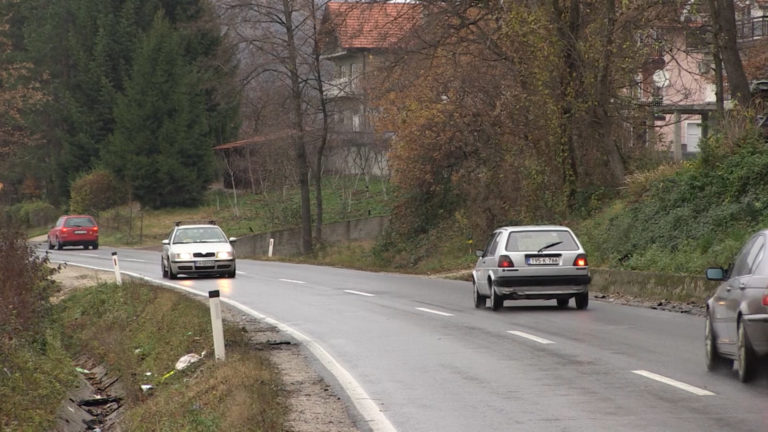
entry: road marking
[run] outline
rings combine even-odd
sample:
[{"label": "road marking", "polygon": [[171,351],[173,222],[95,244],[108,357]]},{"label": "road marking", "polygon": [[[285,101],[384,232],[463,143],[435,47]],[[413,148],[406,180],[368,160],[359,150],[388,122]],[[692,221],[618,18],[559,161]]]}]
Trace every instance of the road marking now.
[{"label": "road marking", "polygon": [[430,313],[443,316],[453,316],[453,314],[443,312],[425,308],[419,308],[421,307],[417,308],[416,309],[421,311]]},{"label": "road marking", "polygon": [[101,257],[100,255],[94,254],[85,253],[81,253],[80,256],[95,257]]},{"label": "road marking", "polygon": [[240,271],[236,271],[237,274],[246,275],[247,273]]},{"label": "road marking", "polygon": [[507,334],[508,333],[525,338],[531,340],[535,341],[542,344],[551,344],[555,343],[555,342],[536,336],[524,332],[518,331],[507,331]]},{"label": "road marking", "polygon": [[300,284],[304,284],[307,282],[302,281],[287,279],[279,279],[280,281],[292,283]]},{"label": "road marking", "polygon": [[669,378],[648,371],[642,370],[634,370],[633,373],[667,384],[689,392],[701,396],[710,396],[716,394],[709,391]]},{"label": "road marking", "polygon": [[123,259],[124,261],[141,262],[146,262],[148,261],[138,259],[124,258]]},{"label": "road marking", "polygon": [[373,294],[362,292],[351,290],[345,290],[343,291],[352,294],[364,296],[370,296],[368,297],[376,296]]}]

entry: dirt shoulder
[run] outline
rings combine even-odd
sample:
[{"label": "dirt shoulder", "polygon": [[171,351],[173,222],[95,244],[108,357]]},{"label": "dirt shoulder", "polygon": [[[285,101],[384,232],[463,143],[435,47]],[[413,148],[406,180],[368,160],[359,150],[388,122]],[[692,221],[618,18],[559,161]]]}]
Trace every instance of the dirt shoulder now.
[{"label": "dirt shoulder", "polygon": [[[260,321],[225,303],[222,303],[222,316],[226,320],[246,331],[255,349],[264,350],[264,346],[271,347],[265,352],[280,371],[284,386],[289,398],[290,413],[286,427],[286,432],[313,432],[317,431],[336,432],[351,432],[358,431],[351,418],[343,399],[337,393],[335,389],[324,380],[313,365],[314,359],[309,356],[304,349],[275,328]],[[61,284],[62,290],[53,300],[57,301],[75,290],[83,289],[96,284],[114,280],[114,273],[73,266],[62,266],[61,271],[52,277]],[[201,301],[208,301],[201,297]]]}]

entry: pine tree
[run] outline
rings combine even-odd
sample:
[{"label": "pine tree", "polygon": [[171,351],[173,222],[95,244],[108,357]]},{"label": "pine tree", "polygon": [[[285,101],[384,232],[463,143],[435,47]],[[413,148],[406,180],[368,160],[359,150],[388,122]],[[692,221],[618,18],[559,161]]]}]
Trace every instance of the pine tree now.
[{"label": "pine tree", "polygon": [[199,70],[185,59],[185,40],[159,12],[151,29],[142,39],[136,52],[131,75],[126,84],[125,94],[118,97],[115,113],[115,130],[104,152],[104,161],[108,168],[128,184],[134,197],[143,205],[153,208],[194,205],[198,204],[213,176],[213,156],[208,133],[205,93],[201,91]]}]

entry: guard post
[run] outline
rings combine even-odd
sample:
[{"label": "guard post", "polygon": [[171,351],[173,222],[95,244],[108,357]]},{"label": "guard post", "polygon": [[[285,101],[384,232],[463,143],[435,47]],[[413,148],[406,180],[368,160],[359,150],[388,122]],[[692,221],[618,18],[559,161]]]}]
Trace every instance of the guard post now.
[{"label": "guard post", "polygon": [[212,290],[208,292],[209,298],[211,319],[212,323],[212,330],[214,342],[214,351],[216,360],[225,360],[225,348],[223,330],[220,301],[220,290]]},{"label": "guard post", "polygon": [[115,275],[116,282],[119,286],[120,285],[122,284],[121,277],[118,260],[117,252],[112,252],[112,258]]}]

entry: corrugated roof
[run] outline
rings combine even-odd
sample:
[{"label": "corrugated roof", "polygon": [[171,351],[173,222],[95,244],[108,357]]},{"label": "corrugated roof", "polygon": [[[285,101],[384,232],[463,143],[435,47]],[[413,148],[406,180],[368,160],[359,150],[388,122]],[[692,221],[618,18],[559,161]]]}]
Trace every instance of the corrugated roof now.
[{"label": "corrugated roof", "polygon": [[389,48],[398,44],[414,27],[419,21],[422,7],[418,4],[412,3],[384,3],[328,2],[326,11],[328,22],[338,41],[338,47],[342,49],[363,48]]}]

